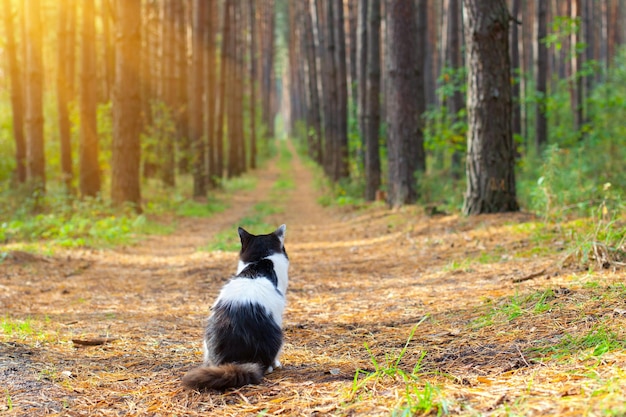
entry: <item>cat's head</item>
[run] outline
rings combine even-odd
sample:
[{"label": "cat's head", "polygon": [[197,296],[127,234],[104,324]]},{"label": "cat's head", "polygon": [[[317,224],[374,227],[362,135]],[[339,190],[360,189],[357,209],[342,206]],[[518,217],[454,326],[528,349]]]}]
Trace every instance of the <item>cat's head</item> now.
[{"label": "cat's head", "polygon": [[246,263],[254,262],[275,254],[284,254],[287,258],[287,254],[284,246],[284,242],[286,227],[285,223],[271,233],[262,235],[253,235],[241,227],[237,228],[241,242],[240,260]]}]

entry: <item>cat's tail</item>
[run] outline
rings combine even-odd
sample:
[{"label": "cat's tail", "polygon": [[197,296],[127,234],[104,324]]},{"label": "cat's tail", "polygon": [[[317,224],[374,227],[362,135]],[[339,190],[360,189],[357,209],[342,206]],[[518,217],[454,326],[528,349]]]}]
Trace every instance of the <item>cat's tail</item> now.
[{"label": "cat's tail", "polygon": [[245,363],[241,364],[235,363],[230,363],[217,366],[203,366],[195,368],[189,371],[183,376],[182,381],[184,386],[190,389],[203,390],[209,389],[220,390],[239,387],[250,384],[256,384],[260,383],[264,375],[264,370],[262,365],[258,363]]}]

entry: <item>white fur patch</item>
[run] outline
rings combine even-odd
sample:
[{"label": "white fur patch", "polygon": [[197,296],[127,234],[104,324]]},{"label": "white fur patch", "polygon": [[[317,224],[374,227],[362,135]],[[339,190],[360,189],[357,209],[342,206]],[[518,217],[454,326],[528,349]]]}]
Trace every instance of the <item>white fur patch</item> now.
[{"label": "white fur patch", "polygon": [[282,316],[285,306],[285,298],[277,292],[272,282],[266,279],[255,279],[236,277],[228,282],[222,289],[214,305],[220,302],[234,304],[243,304],[254,303],[265,307],[280,328],[282,325]]},{"label": "white fur patch", "polygon": [[285,296],[288,285],[288,275],[289,261],[287,257],[282,253],[276,253],[272,255],[265,258],[266,259],[270,259],[273,263],[275,272],[277,276],[278,281],[277,286],[283,295]]}]

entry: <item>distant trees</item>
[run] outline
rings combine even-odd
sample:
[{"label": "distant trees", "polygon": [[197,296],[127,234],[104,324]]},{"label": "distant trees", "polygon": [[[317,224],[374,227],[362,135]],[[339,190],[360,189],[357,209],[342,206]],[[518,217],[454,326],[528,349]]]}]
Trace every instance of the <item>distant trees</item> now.
[{"label": "distant trees", "polygon": [[[193,196],[203,198],[226,177],[237,176],[256,166],[258,157],[266,154],[268,137],[273,136],[277,112],[284,109],[289,133],[303,136],[309,154],[339,191],[358,190],[366,200],[383,199],[395,206],[433,197],[440,177],[455,190],[460,182],[483,176],[479,168],[480,153],[475,128],[481,103],[471,101],[481,85],[465,82],[488,68],[463,57],[462,50],[481,52],[463,32],[463,12],[487,13],[470,0],[304,0],[297,2],[282,0],[143,0],[131,10],[117,0],[4,0],[2,55],[10,83],[0,83],[0,88],[11,89],[13,157],[9,166],[17,183],[29,181],[37,195],[45,190],[46,180],[62,181],[67,191],[78,188],[80,196],[97,196],[110,175],[114,202],[141,202],[136,170],[170,188],[178,184],[179,175],[193,176]],[[596,86],[612,81],[609,69],[626,34],[622,26],[626,9],[623,0],[577,0],[569,2],[508,0],[506,12],[516,23],[505,30],[513,69],[507,87],[513,109],[509,117],[515,141],[508,145],[520,162],[527,154],[540,159],[550,143],[582,143],[607,103],[597,99]],[[126,50],[128,39],[119,39],[123,15],[139,13],[134,54]],[[508,149],[492,164],[508,179]],[[44,146],[44,108],[47,115],[45,130],[54,146]],[[44,93],[57,105],[44,104]],[[112,101],[113,124],[108,117]],[[56,30],[41,31],[42,24]]]}]

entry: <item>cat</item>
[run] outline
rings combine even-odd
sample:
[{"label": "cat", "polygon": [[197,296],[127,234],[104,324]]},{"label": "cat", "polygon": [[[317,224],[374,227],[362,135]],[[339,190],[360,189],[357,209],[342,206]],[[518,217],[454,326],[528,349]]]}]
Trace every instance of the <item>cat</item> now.
[{"label": "cat", "polygon": [[204,364],[187,372],[182,381],[184,386],[191,389],[202,390],[210,389],[221,390],[260,383],[265,374],[282,365],[278,359],[283,344],[282,317],[286,302],[285,295],[288,284],[288,273],[289,261],[284,244],[286,225],[283,224],[270,234],[262,235],[254,235],[239,227],[238,231],[241,242],[241,248],[236,275],[224,285],[212,307],[204,335]]}]

